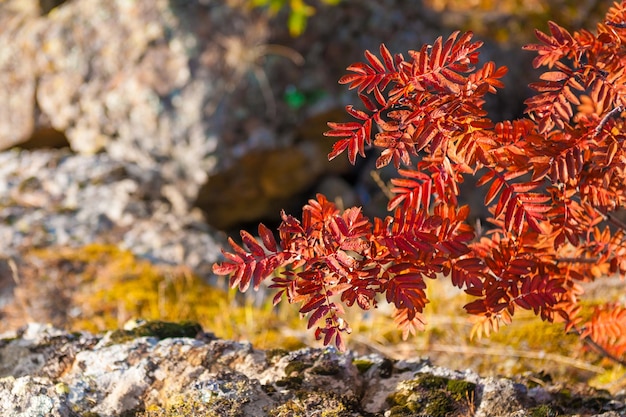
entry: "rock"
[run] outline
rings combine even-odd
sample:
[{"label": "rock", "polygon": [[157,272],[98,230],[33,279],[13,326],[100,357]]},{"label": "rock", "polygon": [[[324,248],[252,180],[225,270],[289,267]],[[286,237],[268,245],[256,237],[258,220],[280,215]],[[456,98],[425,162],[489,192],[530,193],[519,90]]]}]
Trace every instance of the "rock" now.
[{"label": "rock", "polygon": [[565,415],[579,414],[609,417],[625,412],[624,395],[612,398],[594,393],[594,401],[585,401],[585,397],[575,394],[566,400],[550,387],[543,388],[543,403],[536,403],[525,386],[500,378],[482,378],[474,373],[453,371],[431,365],[424,359],[394,361],[379,355],[357,356],[349,352],[342,354],[332,348],[320,349],[307,348],[295,351],[259,351],[248,344],[216,339],[210,334],[200,332],[194,337],[188,332],[193,326],[149,322],[127,331],[122,339],[115,336],[116,332],[99,335],[66,333],[47,326],[31,324],[18,333],[0,335],[0,413],[4,416],[45,416],[65,417],[95,413],[102,417],[125,415],[148,416],[201,414],[206,415],[272,416],[301,415],[313,416],[332,415],[351,416],[376,415],[394,416],[405,415],[464,415],[518,417],[536,415]]},{"label": "rock", "polygon": [[[61,1],[8,0],[0,4],[0,42],[7,46],[0,55],[0,102],[7,104],[0,107],[0,150],[19,145],[26,148],[70,146],[73,151],[87,155],[102,151],[119,161],[130,162],[147,171],[158,170],[165,182],[163,194],[181,215],[194,204],[206,212],[209,223],[219,227],[277,217],[281,208],[298,211],[312,195],[312,184],[328,172],[346,174],[344,155],[331,165],[325,161],[333,141],[321,140],[327,122],[345,119],[344,104],[357,101],[355,94],[336,84],[348,64],[361,59],[364,48],[375,51],[382,41],[393,51],[404,53],[443,34],[443,20],[418,1],[407,8],[401,0],[372,3],[350,0],[335,6],[319,6],[302,37],[290,37],[283,16],[270,23],[266,14],[245,6],[244,2],[143,0],[128,2],[123,0]],[[511,79],[524,72],[519,55],[500,50],[491,43],[483,53],[511,68]],[[492,104],[496,119],[515,116],[522,98],[506,100],[514,105]],[[254,182],[260,163],[265,165],[261,183]],[[302,157],[303,147],[318,148]],[[262,160],[269,153],[278,155],[278,159]],[[237,186],[223,188],[230,179]],[[509,87],[504,94],[520,91]],[[288,99],[296,93],[298,100]]]},{"label": "rock", "polygon": [[230,168],[210,176],[199,192],[195,205],[202,208],[208,223],[219,229],[227,229],[242,223],[266,218],[275,221],[280,219],[280,210],[299,214],[301,210],[301,202],[306,195],[306,191],[312,187],[324,170],[322,162],[326,154],[318,145],[310,142],[304,142],[296,146],[261,150],[244,155]]},{"label": "rock", "polygon": [[483,417],[505,415],[510,415],[517,412],[523,408],[519,398],[527,397],[527,390],[525,386],[513,383],[513,381],[505,379],[487,378],[484,385],[478,395],[481,406],[477,411],[475,417]]},{"label": "rock", "polygon": [[[3,23],[0,41],[8,47],[0,57],[0,80],[5,87],[0,94],[0,99],[9,105],[0,108],[0,149],[26,142],[40,132],[52,129],[63,134],[74,151],[84,154],[91,154],[104,150],[114,158],[151,170],[157,166],[170,183],[182,178],[188,181],[178,183],[179,192],[188,200],[192,199],[207,173],[213,169],[222,115],[218,110],[231,111],[224,98],[244,81],[254,63],[245,56],[232,55],[235,44],[243,54],[266,41],[267,35],[263,19],[255,18],[244,8],[232,8],[218,1],[201,2],[141,1],[69,1],[41,16],[36,2],[27,3],[17,0],[2,3]],[[232,119],[224,128],[231,128]]]},{"label": "rock", "polygon": [[[178,213],[163,195],[164,180],[158,171],[142,169],[134,163],[116,160],[106,154],[88,155],[75,155],[67,150],[0,152],[0,219],[0,253],[7,257],[16,256],[26,248],[56,246],[83,246],[94,242],[113,243],[155,263],[186,266],[204,276],[209,276],[211,264],[219,258],[218,235],[205,225],[200,214],[192,212]],[[4,275],[0,283],[0,295],[4,279],[11,280],[11,275]],[[7,261],[4,270],[12,266]]]}]

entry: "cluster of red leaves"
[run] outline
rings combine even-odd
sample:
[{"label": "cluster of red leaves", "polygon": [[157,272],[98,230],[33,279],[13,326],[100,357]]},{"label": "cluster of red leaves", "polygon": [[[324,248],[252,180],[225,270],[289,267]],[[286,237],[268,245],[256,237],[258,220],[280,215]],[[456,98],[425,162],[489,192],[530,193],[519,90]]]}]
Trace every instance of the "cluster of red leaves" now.
[{"label": "cluster of red leaves", "polygon": [[[580,300],[583,290],[580,284],[604,274],[626,273],[626,226],[618,221],[612,212],[626,205],[625,95],[626,91],[626,1],[612,6],[595,34],[585,31],[571,33],[551,21],[549,35],[536,30],[540,43],[524,47],[538,53],[533,66],[548,68],[531,87],[538,93],[526,101],[528,119],[493,123],[484,109],[485,95],[501,87],[506,68],[487,62],[478,67],[480,42],[473,42],[471,33],[452,35],[404,55],[393,55],[381,44],[379,57],[366,50],[366,61],[353,64],[339,81],[358,91],[364,110],[345,108],[357,121],[331,124],[326,135],[338,139],[329,155],[330,160],[345,151],[353,164],[358,156],[364,157],[367,144],[381,149],[377,168],[394,162],[399,177],[391,180],[394,196],[388,204],[391,216],[369,220],[356,207],[341,212],[321,194],[304,207],[302,221],[283,213],[279,244],[264,225],[259,226],[260,243],[247,232],[241,232],[244,248],[230,240],[234,253],[224,252],[225,261],[214,266],[215,274],[231,276],[231,285],[243,291],[269,277],[277,292],[274,302],[300,303],[300,312],[309,316],[308,327],[316,327],[317,338],[344,348],[342,333],[351,331],[343,317],[343,304],[369,310],[383,294],[395,308],[395,318],[405,337],[424,327],[425,278],[450,277],[453,284],[476,298],[464,307],[475,321],[474,334],[487,334],[510,322],[517,309],[531,310],[544,320],[565,322],[566,331],[573,330],[617,357],[626,352],[626,307],[616,304],[597,308],[590,318],[582,319]],[[465,174],[478,176],[478,186],[488,187],[484,203],[491,209],[493,229],[478,239],[466,221],[469,209],[458,204],[459,188]]]}]

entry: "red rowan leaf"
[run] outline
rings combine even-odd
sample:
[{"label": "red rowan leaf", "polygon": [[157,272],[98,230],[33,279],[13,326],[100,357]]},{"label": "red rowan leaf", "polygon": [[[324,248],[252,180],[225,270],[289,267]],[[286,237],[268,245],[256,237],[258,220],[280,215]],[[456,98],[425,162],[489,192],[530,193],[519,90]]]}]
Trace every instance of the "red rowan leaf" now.
[{"label": "red rowan leaf", "polygon": [[[238,262],[234,263],[230,262],[224,262],[222,263],[216,263],[212,265],[212,270],[215,275],[228,275],[234,272],[238,269]],[[221,252],[227,257],[231,254],[225,253],[227,252]],[[241,257],[237,259],[241,262]]]},{"label": "red rowan leaf", "polygon": [[448,68],[442,68],[441,71],[442,76],[446,78],[449,81],[458,85],[464,85],[467,83],[467,79],[461,75],[454,71]]},{"label": "red rowan leaf", "polygon": [[[465,308],[473,320],[472,336],[488,335],[511,321],[516,309],[528,309],[545,321],[564,321],[566,329],[577,332],[613,354],[626,355],[626,308],[614,303],[589,315],[581,309],[582,286],[577,284],[611,273],[626,273],[623,227],[611,213],[626,205],[623,141],[626,73],[621,31],[626,28],[626,4],[615,3],[594,35],[589,30],[571,33],[550,21],[548,33],[536,32],[538,43],[524,48],[537,53],[532,65],[548,67],[531,86],[537,94],[525,101],[527,119],[493,123],[484,108],[485,95],[500,88],[507,69],[488,62],[476,68],[482,42],[471,42],[472,34],[455,32],[409,52],[409,61],[380,44],[379,57],[366,50],[363,62],[351,64],[340,82],[358,91],[363,110],[345,107],[355,121],[330,124],[325,135],[336,139],[328,158],[333,158],[346,151],[352,164],[369,144],[381,149],[375,165],[407,165],[392,182],[388,208],[393,214],[370,222],[357,207],[341,211],[321,194],[304,206],[301,221],[281,211],[280,243],[268,228],[260,224],[257,238],[243,231],[241,246],[230,239],[231,252],[223,251],[223,261],[212,266],[215,274],[230,275],[230,285],[244,291],[283,268],[269,286],[276,291],[273,302],[298,303],[317,339],[345,350],[343,334],[351,331],[341,317],[343,304],[369,310],[380,294],[395,307],[394,319],[405,337],[424,327],[422,312],[427,302],[424,279],[450,275],[452,283],[474,298]],[[489,184],[484,201],[491,211],[493,228],[477,240],[468,220],[469,207],[460,205],[460,185],[465,177],[474,175],[478,187]],[[372,123],[377,132],[372,139]]]},{"label": "red rowan leaf", "polygon": [[357,87],[361,84],[362,80],[362,75],[358,74],[347,74],[341,77],[339,81],[340,84],[350,84],[349,88],[352,89]]},{"label": "red rowan leaf", "polygon": [[442,50],[442,37],[438,37],[432,46],[430,56],[429,67],[434,69],[441,67],[440,59],[442,58],[441,54]]},{"label": "red rowan leaf", "polygon": [[364,54],[367,60],[377,72],[385,72],[385,68],[378,58],[368,50],[366,50]]},{"label": "red rowan leaf", "polygon": [[[485,205],[489,205],[495,198],[502,189],[506,183],[499,177],[495,177],[493,182],[490,188],[485,196]],[[483,178],[488,177],[487,173]]]},{"label": "red rowan leaf", "polygon": [[363,124],[355,122],[338,123],[332,122],[327,122],[328,126],[332,129],[326,136],[333,136],[333,133],[341,132],[343,137],[346,135],[345,131],[354,131],[360,129]]},{"label": "red rowan leaf", "polygon": [[264,225],[265,224],[260,223],[258,227],[258,233],[264,245],[269,251],[273,252],[277,252],[278,248],[277,249],[277,244],[273,234],[271,230]]},{"label": "red rowan leaf", "polygon": [[358,119],[366,121],[370,118],[365,112],[356,109],[351,105],[347,105],[345,109],[349,114]]},{"label": "red rowan leaf", "polygon": [[345,352],[346,348],[345,344],[340,332],[336,332],[335,339],[335,345],[340,352]]},{"label": "red rowan leaf", "polygon": [[417,331],[423,331],[425,328],[426,321],[420,313],[416,313],[409,309],[403,308],[401,309],[396,309],[394,312],[394,322],[402,332],[402,336],[403,340],[406,340],[410,334],[415,335]]},{"label": "red rowan leaf", "polygon": [[[374,91],[374,95],[376,100],[379,105],[384,107],[388,104],[386,99],[378,87],[377,87],[372,91]],[[371,105],[367,106],[368,110],[372,111],[373,112],[377,110],[379,110],[372,103]]]},{"label": "red rowan leaf", "polygon": [[262,246],[258,244],[252,235],[244,230],[241,230],[241,238],[243,242],[246,246],[252,253],[255,257],[260,258],[265,256],[265,252]]},{"label": "red rowan leaf", "polygon": [[504,211],[510,205],[516,203],[512,202],[513,193],[511,188],[504,188],[499,200],[494,211],[495,218],[498,218]]},{"label": "red rowan leaf", "polygon": [[[359,97],[363,104],[365,105],[366,109],[372,112],[377,112],[378,108],[372,101],[369,97],[363,94],[360,94]],[[356,111],[355,109],[351,108],[352,109],[348,112],[353,115],[353,116],[362,120],[369,120],[370,117],[365,113]],[[376,86],[374,89],[376,99],[380,105],[385,106],[385,100],[384,98]],[[365,119],[362,117],[366,117]]]},{"label": "red rowan leaf", "polygon": [[390,72],[394,72],[396,70],[393,57],[392,56],[390,52],[384,44],[381,44],[379,49],[381,57],[383,58],[385,65],[386,69]]},{"label": "red rowan leaf", "polygon": [[[335,143],[333,147],[333,150],[329,153],[328,158],[330,160],[334,159],[336,157],[344,151],[348,146],[351,140],[347,139],[343,139]],[[329,135],[324,134],[328,137]]]},{"label": "red rowan leaf", "polygon": [[569,102],[574,104],[575,105],[580,105],[581,103],[579,99],[571,90],[568,86],[564,86],[562,89],[562,94]]},{"label": "red rowan leaf", "polygon": [[563,72],[559,71],[547,71],[549,72],[545,72],[540,75],[540,79],[546,81],[559,82],[569,77],[569,75]]},{"label": "red rowan leaf", "polygon": [[506,206],[505,214],[504,223],[506,230],[510,232],[513,231],[516,235],[520,235],[522,227],[523,227],[524,213],[516,203],[515,201],[511,200]]},{"label": "red rowan leaf", "polygon": [[330,310],[330,307],[326,305],[322,305],[314,311],[313,312],[310,316],[307,325],[307,329],[310,329],[316,325],[318,321],[324,317]]},{"label": "red rowan leaf", "polygon": [[[557,92],[562,89],[562,85],[557,82],[539,82],[535,83],[528,84],[532,89],[538,92],[543,93]],[[526,103],[533,103],[545,98],[545,96],[535,96],[527,100]]]},{"label": "red rowan leaf", "polygon": [[359,74],[367,74],[373,72],[371,68],[367,65],[363,63],[359,62],[355,63],[354,63],[347,67],[347,70],[355,72]]},{"label": "red rowan leaf", "polygon": [[324,295],[320,294],[315,294],[314,296],[310,297],[310,298],[307,302],[303,304],[299,311],[304,314],[308,313],[312,311],[321,307],[326,301],[326,299]]}]

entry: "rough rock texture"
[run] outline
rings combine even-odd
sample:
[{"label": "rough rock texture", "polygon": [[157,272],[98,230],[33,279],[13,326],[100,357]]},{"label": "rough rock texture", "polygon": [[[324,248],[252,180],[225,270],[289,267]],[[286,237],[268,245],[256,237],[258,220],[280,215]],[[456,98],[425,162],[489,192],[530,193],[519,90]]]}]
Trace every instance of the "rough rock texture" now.
[{"label": "rough rock texture", "polygon": [[[7,103],[0,108],[0,150],[20,144],[26,147],[63,145],[65,139],[75,152],[89,155],[103,150],[116,160],[130,162],[147,171],[158,169],[160,176],[170,185],[165,195],[182,209],[188,208],[196,199],[200,186],[221,167],[228,167],[252,150],[284,147],[287,154],[294,139],[293,133],[281,133],[279,127],[295,123],[295,114],[282,102],[279,114],[276,97],[284,92],[289,81],[275,82],[282,75],[273,67],[302,65],[302,57],[289,47],[268,45],[269,28],[265,14],[251,12],[249,8],[218,1],[192,1],[144,0],[129,2],[120,0],[68,1],[42,15],[38,2],[17,0],[0,3],[1,24],[0,41],[6,47],[0,55],[0,102]],[[290,192],[302,192],[322,173],[326,150],[305,153],[305,163],[297,165]],[[253,110],[266,108],[266,113]]]},{"label": "rough rock texture", "polygon": [[[381,193],[366,169],[360,175],[349,171],[344,157],[329,165],[324,161],[331,144],[319,141],[327,120],[341,121],[347,94],[335,83],[348,64],[361,58],[363,49],[375,50],[381,42],[402,53],[449,31],[416,0],[413,8],[401,9],[407,0],[346,0],[334,8],[319,7],[303,37],[290,39],[285,24],[269,24],[264,16],[235,5],[239,1],[205,0],[67,0],[8,0],[0,2],[0,145],[3,150],[18,144],[27,148],[71,146],[71,150],[5,151],[0,157],[0,308],[6,301],[1,295],[19,280],[20,251],[26,248],[84,245],[95,242],[113,242],[157,263],[187,266],[203,276],[218,256],[220,235],[206,225],[191,205],[202,207],[209,223],[225,227],[267,216],[277,219],[280,207],[297,212],[302,199],[322,190],[347,205],[366,203]],[[250,345],[214,339],[190,325],[178,330],[160,325],[135,334],[120,332],[108,335],[70,334],[40,325],[31,325],[0,341],[0,416],[159,416],[182,415],[286,416],[431,415],[525,416],[565,414],[617,416],[624,413],[623,395],[612,399],[603,394],[568,397],[552,388],[532,387],[502,379],[484,379],[470,372],[456,372],[434,367],[424,360],[395,362],[380,356],[357,357],[328,350],[308,349],[292,352],[254,350]],[[521,55],[490,48],[485,57],[509,65],[519,87],[526,74]],[[502,102],[489,103],[498,118],[515,116],[520,109]]]},{"label": "rough rock texture", "polygon": [[15,334],[7,334],[0,341],[0,414],[4,416],[68,416],[97,415],[101,417],[127,415],[150,416],[185,415],[252,416],[396,416],[415,415],[444,416],[449,415],[502,416],[568,415],[616,417],[626,412],[623,395],[613,398],[601,393],[571,394],[567,398],[552,387],[529,387],[504,379],[482,378],[470,371],[458,372],[432,366],[424,359],[393,361],[378,355],[356,357],[350,353],[341,354],[332,349],[304,349],[292,352],[255,350],[251,345],[216,339],[193,324],[179,325],[150,321],[134,328],[96,336],[87,333],[69,334],[47,326],[31,324]]},{"label": "rough rock texture", "polygon": [[[242,120],[232,116],[224,127],[220,111],[235,111],[226,104],[228,94],[243,85],[255,59],[245,55],[267,39],[266,23],[258,15],[255,19],[242,8],[230,8],[220,1],[198,2],[167,1],[68,1],[41,17],[35,12],[37,2],[7,1],[0,5],[4,23],[0,41],[7,47],[0,56],[0,80],[5,87],[0,93],[0,101],[7,103],[0,113],[0,147],[5,148],[22,143],[51,129],[64,135],[74,151],[87,155],[104,150],[115,159],[132,162],[149,171],[158,166],[161,175],[177,187],[169,192],[177,192],[187,203],[195,197],[198,187],[215,167],[219,132]],[[259,92],[250,92],[251,101],[241,98],[249,105],[254,104]]]},{"label": "rough rock texture", "polygon": [[219,257],[219,242],[216,233],[203,224],[201,215],[191,212],[184,216],[177,215],[163,194],[163,180],[155,170],[145,170],[132,163],[116,160],[106,154],[88,155],[75,155],[66,150],[0,152],[0,249],[0,253],[7,257],[15,256],[24,248],[54,246],[81,246],[96,242],[114,243],[154,262],[173,265],[185,265],[208,277],[210,265]]},{"label": "rough rock texture", "polygon": [[[89,155],[102,150],[118,161],[130,162],[147,171],[157,170],[164,181],[163,193],[181,216],[194,203],[204,209],[209,223],[221,228],[264,218],[275,218],[290,200],[297,209],[314,194],[319,177],[349,173],[344,158],[332,168],[324,161],[332,143],[320,140],[326,121],[341,121],[345,116],[342,106],[357,97],[336,83],[348,64],[361,59],[363,49],[376,50],[383,41],[394,51],[405,52],[450,30],[443,27],[440,18],[415,1],[408,8],[402,0],[371,1],[349,0],[332,7],[319,5],[304,34],[298,38],[289,37],[284,19],[269,23],[266,14],[251,10],[241,1],[123,0],[62,1],[8,0],[0,4],[0,69],[0,150],[19,145],[27,148],[70,145],[73,151]],[[520,79],[528,65],[519,65],[520,54],[510,54],[491,45],[485,48],[485,57],[510,66],[513,78]],[[510,86],[503,92],[508,98],[491,104],[496,119],[518,114],[521,90]],[[344,200],[367,203],[368,193],[345,193],[338,187],[332,191]],[[224,178],[232,179],[236,187],[219,187]],[[283,161],[294,163],[273,171]],[[246,210],[252,198],[256,203],[253,210]],[[224,199],[236,207],[223,208]],[[289,187],[283,186],[288,177]]]}]

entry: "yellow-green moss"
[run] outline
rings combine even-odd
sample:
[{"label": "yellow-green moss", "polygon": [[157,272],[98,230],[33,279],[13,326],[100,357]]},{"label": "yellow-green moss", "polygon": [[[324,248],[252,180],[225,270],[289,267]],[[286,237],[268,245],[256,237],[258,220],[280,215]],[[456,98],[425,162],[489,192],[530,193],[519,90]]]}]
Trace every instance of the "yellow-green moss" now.
[{"label": "yellow-green moss", "polygon": [[422,414],[434,417],[442,417],[450,415],[467,411],[469,402],[476,385],[465,381],[457,381],[442,377],[429,374],[422,374],[415,379],[401,382],[397,391],[390,394],[385,401],[390,405],[389,416],[394,417]]},{"label": "yellow-green moss", "polygon": [[530,413],[531,417],[554,417],[558,416],[558,414],[551,406],[547,405],[544,404],[536,407],[530,410]]},{"label": "yellow-green moss", "polygon": [[294,306],[285,305],[275,309],[270,300],[258,307],[249,302],[237,300],[236,290],[225,291],[211,286],[185,268],[156,265],[114,245],[100,244],[91,244],[80,248],[50,248],[30,251],[29,255],[44,265],[50,265],[50,269],[64,269],[64,282],[59,281],[56,285],[71,293],[69,303],[63,305],[64,310],[77,312],[72,315],[66,315],[66,322],[54,324],[72,330],[84,330],[94,332],[119,329],[129,320],[139,318],[149,321],[184,322],[196,322],[219,338],[250,341],[257,348],[283,348],[291,350],[303,347],[304,343],[293,336],[284,336],[284,328],[301,329],[303,324]]},{"label": "yellow-green moss", "polygon": [[152,405],[148,406],[144,412],[136,414],[136,417],[246,417],[244,406],[249,402],[250,386],[246,380],[239,380],[221,383],[219,388],[227,392],[236,393],[232,397],[228,396],[213,395],[207,396],[199,391],[195,391],[181,395],[175,396],[170,403],[164,406]]},{"label": "yellow-green moss", "polygon": [[474,383],[462,380],[448,380],[446,387],[447,391],[451,393],[455,398],[457,400],[469,399],[473,397],[475,391],[476,385]]},{"label": "yellow-green moss", "polygon": [[428,398],[428,402],[424,410],[428,416],[435,417],[445,417],[449,415],[454,409],[454,401],[444,392],[439,391],[434,393]]},{"label": "yellow-green moss", "polygon": [[373,365],[374,364],[372,361],[365,359],[354,359],[353,361],[353,365],[357,368],[360,373],[364,373],[368,371]]},{"label": "yellow-green moss", "polygon": [[449,380],[450,379],[430,374],[422,374],[416,379],[417,385],[423,388],[428,389],[442,389],[447,386]]},{"label": "yellow-green moss", "polygon": [[273,417],[281,417],[304,416],[311,411],[309,408],[321,409],[321,413],[317,414],[321,417],[345,417],[354,415],[355,412],[359,412],[358,407],[358,403],[352,398],[338,395],[332,392],[320,390],[300,390],[295,393],[295,397],[287,401],[279,406],[268,411],[268,416]]},{"label": "yellow-green moss", "polygon": [[310,365],[298,360],[294,360],[289,363],[285,368],[285,374],[290,376],[293,372],[294,373],[300,374],[303,370],[308,368],[312,365]]},{"label": "yellow-green moss", "polygon": [[210,410],[207,404],[195,398],[183,398],[166,407],[162,407],[154,405],[149,406],[144,412],[137,414],[137,417],[188,417],[192,416],[197,417],[217,417],[216,413]]}]

